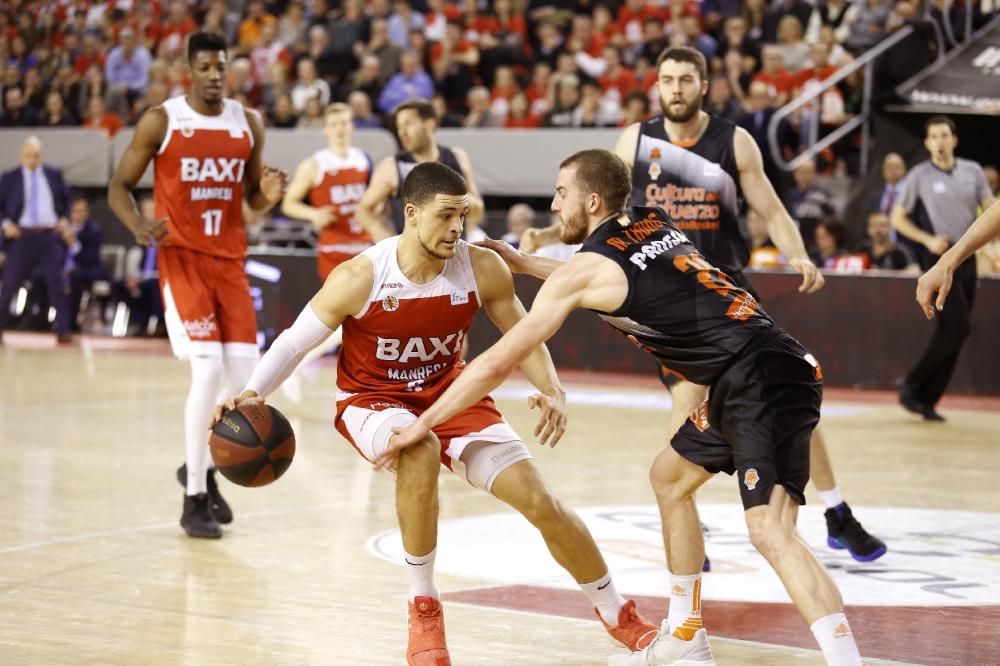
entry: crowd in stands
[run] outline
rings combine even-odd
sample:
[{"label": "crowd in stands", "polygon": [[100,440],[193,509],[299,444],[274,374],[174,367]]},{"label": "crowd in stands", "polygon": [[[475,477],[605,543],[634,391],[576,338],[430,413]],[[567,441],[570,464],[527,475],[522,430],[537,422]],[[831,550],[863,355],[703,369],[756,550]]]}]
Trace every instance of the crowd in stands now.
[{"label": "crowd in stands", "polygon": [[[668,45],[689,45],[701,51],[712,64],[711,109],[753,130],[760,139],[767,112],[806,90],[905,23],[925,26],[902,59],[911,64],[929,63],[934,42],[918,0],[750,0],[253,0],[107,0],[0,2],[0,57],[5,64],[0,83],[0,126],[84,126],[113,136],[121,127],[134,124],[143,111],[185,90],[184,47],[185,36],[198,29],[222,32],[233,46],[227,93],[260,111],[272,127],[318,126],[322,108],[331,101],[349,102],[359,127],[381,127],[385,114],[402,101],[417,96],[435,100],[444,126],[531,128],[623,126],[658,111],[652,64]],[[859,110],[863,81],[857,76],[848,78],[794,118],[782,142],[795,153],[802,124],[819,123],[823,132],[837,126]],[[949,37],[962,37],[968,4],[943,15],[944,0],[930,0],[930,16],[949,23]],[[898,77],[917,69],[893,66],[884,75]]]}]

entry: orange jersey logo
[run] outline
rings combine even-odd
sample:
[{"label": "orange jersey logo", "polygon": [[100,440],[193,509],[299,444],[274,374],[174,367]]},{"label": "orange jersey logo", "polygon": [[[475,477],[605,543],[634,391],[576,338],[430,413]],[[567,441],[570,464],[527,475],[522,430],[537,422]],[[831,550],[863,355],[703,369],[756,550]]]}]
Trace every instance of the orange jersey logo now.
[{"label": "orange jersey logo", "polygon": [[760,479],[758,472],[755,468],[749,468],[744,475],[744,483],[748,490],[750,491],[754,490]]}]

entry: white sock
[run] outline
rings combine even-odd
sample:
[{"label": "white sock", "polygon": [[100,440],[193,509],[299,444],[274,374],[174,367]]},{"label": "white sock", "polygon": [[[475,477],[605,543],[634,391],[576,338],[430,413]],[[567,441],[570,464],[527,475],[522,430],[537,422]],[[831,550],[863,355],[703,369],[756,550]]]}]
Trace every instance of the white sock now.
[{"label": "white sock", "polygon": [[404,551],[404,560],[407,566],[410,584],[409,593],[409,600],[413,601],[417,596],[424,596],[439,599],[439,594],[434,582],[434,563],[436,552],[436,548],[424,556],[414,556]]},{"label": "white sock", "polygon": [[670,575],[671,594],[668,610],[668,623],[672,633],[684,640],[690,640],[696,631],[701,628],[701,572],[693,575]]},{"label": "white sock", "polygon": [[612,581],[610,571],[601,578],[591,583],[580,584],[581,589],[595,606],[605,623],[612,627],[618,626],[618,617],[620,609],[625,605],[626,601],[618,592]]},{"label": "white sock", "polygon": [[841,612],[826,616],[814,622],[810,627],[820,647],[828,666],[858,666],[862,663],[860,654],[845,614]]},{"label": "white sock", "polygon": [[835,486],[833,489],[825,491],[818,490],[819,495],[828,509],[837,507],[844,502],[838,487]]},{"label": "white sock", "polygon": [[185,406],[184,420],[187,473],[186,494],[193,495],[207,492],[207,471],[210,460],[208,445],[209,433],[208,428],[223,375],[223,360],[221,356],[194,356],[190,358],[191,372],[191,383]]}]

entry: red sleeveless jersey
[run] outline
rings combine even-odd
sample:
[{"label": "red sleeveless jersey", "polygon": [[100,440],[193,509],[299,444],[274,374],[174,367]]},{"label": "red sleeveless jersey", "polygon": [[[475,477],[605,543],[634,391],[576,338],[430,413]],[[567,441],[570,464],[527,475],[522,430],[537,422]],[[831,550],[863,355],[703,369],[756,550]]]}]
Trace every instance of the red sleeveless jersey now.
[{"label": "red sleeveless jersey", "polygon": [[234,100],[225,99],[222,113],[217,116],[204,116],[193,110],[182,95],[168,100],[162,105],[169,119],[165,137],[154,160],[154,199],[157,218],[167,217],[169,234],[164,244],[182,247],[213,256],[242,259],[246,253],[246,239],[241,214],[245,168],[253,147],[253,136],[242,105]]},{"label": "red sleeveless jersey", "polygon": [[317,166],[316,177],[308,196],[310,205],[317,208],[329,206],[334,208],[334,222],[320,230],[318,251],[323,252],[356,255],[371,246],[371,239],[355,218],[355,210],[371,178],[371,161],[367,154],[355,147],[350,147],[346,156],[340,156],[327,149],[318,150],[313,156]]},{"label": "red sleeveless jersey", "polygon": [[372,292],[361,311],[343,322],[343,346],[339,356],[337,373],[338,401],[349,401],[356,393],[404,396],[407,404],[426,409],[447,387],[465,365],[460,359],[462,345],[474,315],[481,305],[466,242],[460,240],[455,256],[445,262],[442,272],[431,282],[421,285],[410,282],[399,268],[396,255],[399,240],[397,236],[380,242],[364,252],[374,266],[374,282]]}]

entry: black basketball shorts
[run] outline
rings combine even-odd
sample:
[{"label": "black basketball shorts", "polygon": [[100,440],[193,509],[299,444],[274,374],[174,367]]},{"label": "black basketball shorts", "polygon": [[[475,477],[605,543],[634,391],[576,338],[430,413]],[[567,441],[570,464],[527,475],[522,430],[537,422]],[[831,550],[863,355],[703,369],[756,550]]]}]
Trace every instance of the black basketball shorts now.
[{"label": "black basketball shorts", "polygon": [[737,473],[744,509],[767,504],[774,484],[780,484],[800,505],[805,503],[804,490],[809,478],[810,444],[811,433],[819,421],[822,396],[822,375],[819,365],[803,346],[781,329],[776,329],[751,342],[711,388],[708,399],[681,428],[670,443],[680,455],[710,472]]}]

